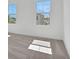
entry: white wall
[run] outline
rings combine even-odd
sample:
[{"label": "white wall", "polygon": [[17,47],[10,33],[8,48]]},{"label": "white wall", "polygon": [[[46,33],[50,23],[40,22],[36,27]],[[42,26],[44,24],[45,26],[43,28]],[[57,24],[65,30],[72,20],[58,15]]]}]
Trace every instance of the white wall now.
[{"label": "white wall", "polygon": [[64,42],[68,52],[70,55],[70,0],[66,0],[62,1],[65,3],[63,5],[64,9]]},{"label": "white wall", "polygon": [[[62,2],[61,1],[63,0],[53,0],[52,3],[52,8],[50,20],[50,25],[42,26],[44,25],[36,25],[36,16],[34,4],[35,3],[34,0],[13,0],[14,4],[15,2],[17,6],[17,15],[16,24],[9,24],[8,26],[8,30],[9,32],[22,34],[36,36],[44,37],[56,39],[62,40],[63,38],[63,27],[62,12]],[[13,3],[11,2],[13,1],[9,0],[9,3]]]}]

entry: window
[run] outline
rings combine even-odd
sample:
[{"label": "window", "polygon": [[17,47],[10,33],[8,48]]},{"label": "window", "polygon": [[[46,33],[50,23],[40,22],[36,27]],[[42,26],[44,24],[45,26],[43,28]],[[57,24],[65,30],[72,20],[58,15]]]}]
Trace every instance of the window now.
[{"label": "window", "polygon": [[28,49],[40,52],[44,53],[49,54],[51,55],[52,53],[51,49],[50,42],[42,41],[38,40],[34,40],[32,43],[32,45],[31,43]]},{"label": "window", "polygon": [[35,7],[36,5],[36,23],[39,25],[46,25],[50,24],[50,12],[51,4],[51,0],[35,0],[36,4]]},{"label": "window", "polygon": [[16,5],[14,4],[9,4],[8,7],[8,23],[13,24],[17,23],[16,22]]}]

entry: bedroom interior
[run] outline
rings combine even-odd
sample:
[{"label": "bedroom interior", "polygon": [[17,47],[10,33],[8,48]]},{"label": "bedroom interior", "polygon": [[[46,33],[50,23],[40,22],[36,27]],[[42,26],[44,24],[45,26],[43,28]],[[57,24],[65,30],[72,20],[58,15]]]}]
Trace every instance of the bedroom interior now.
[{"label": "bedroom interior", "polygon": [[69,34],[70,36],[69,29],[70,31],[69,22],[70,24],[69,19],[69,2],[70,4],[69,0],[8,0],[8,59],[70,59],[70,38]]}]

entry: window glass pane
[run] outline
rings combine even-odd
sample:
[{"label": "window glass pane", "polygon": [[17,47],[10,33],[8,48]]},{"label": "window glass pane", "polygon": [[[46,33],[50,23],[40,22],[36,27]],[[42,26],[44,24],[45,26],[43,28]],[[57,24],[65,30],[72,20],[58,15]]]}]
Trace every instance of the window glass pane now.
[{"label": "window glass pane", "polygon": [[50,10],[51,4],[51,0],[36,0],[36,16],[37,24],[44,25],[48,25],[50,22]]},{"label": "window glass pane", "polygon": [[14,4],[9,4],[8,7],[8,23],[12,23],[12,24],[16,23],[16,5]]}]

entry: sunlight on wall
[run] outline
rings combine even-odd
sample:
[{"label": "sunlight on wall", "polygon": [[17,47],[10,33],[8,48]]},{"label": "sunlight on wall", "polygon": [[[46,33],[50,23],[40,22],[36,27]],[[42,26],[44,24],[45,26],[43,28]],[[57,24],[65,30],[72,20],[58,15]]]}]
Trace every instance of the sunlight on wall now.
[{"label": "sunlight on wall", "polygon": [[42,41],[38,40],[34,40],[32,43],[32,45],[31,43],[28,49],[32,50],[37,51],[48,54],[52,54],[51,47],[50,46],[50,42]]}]

